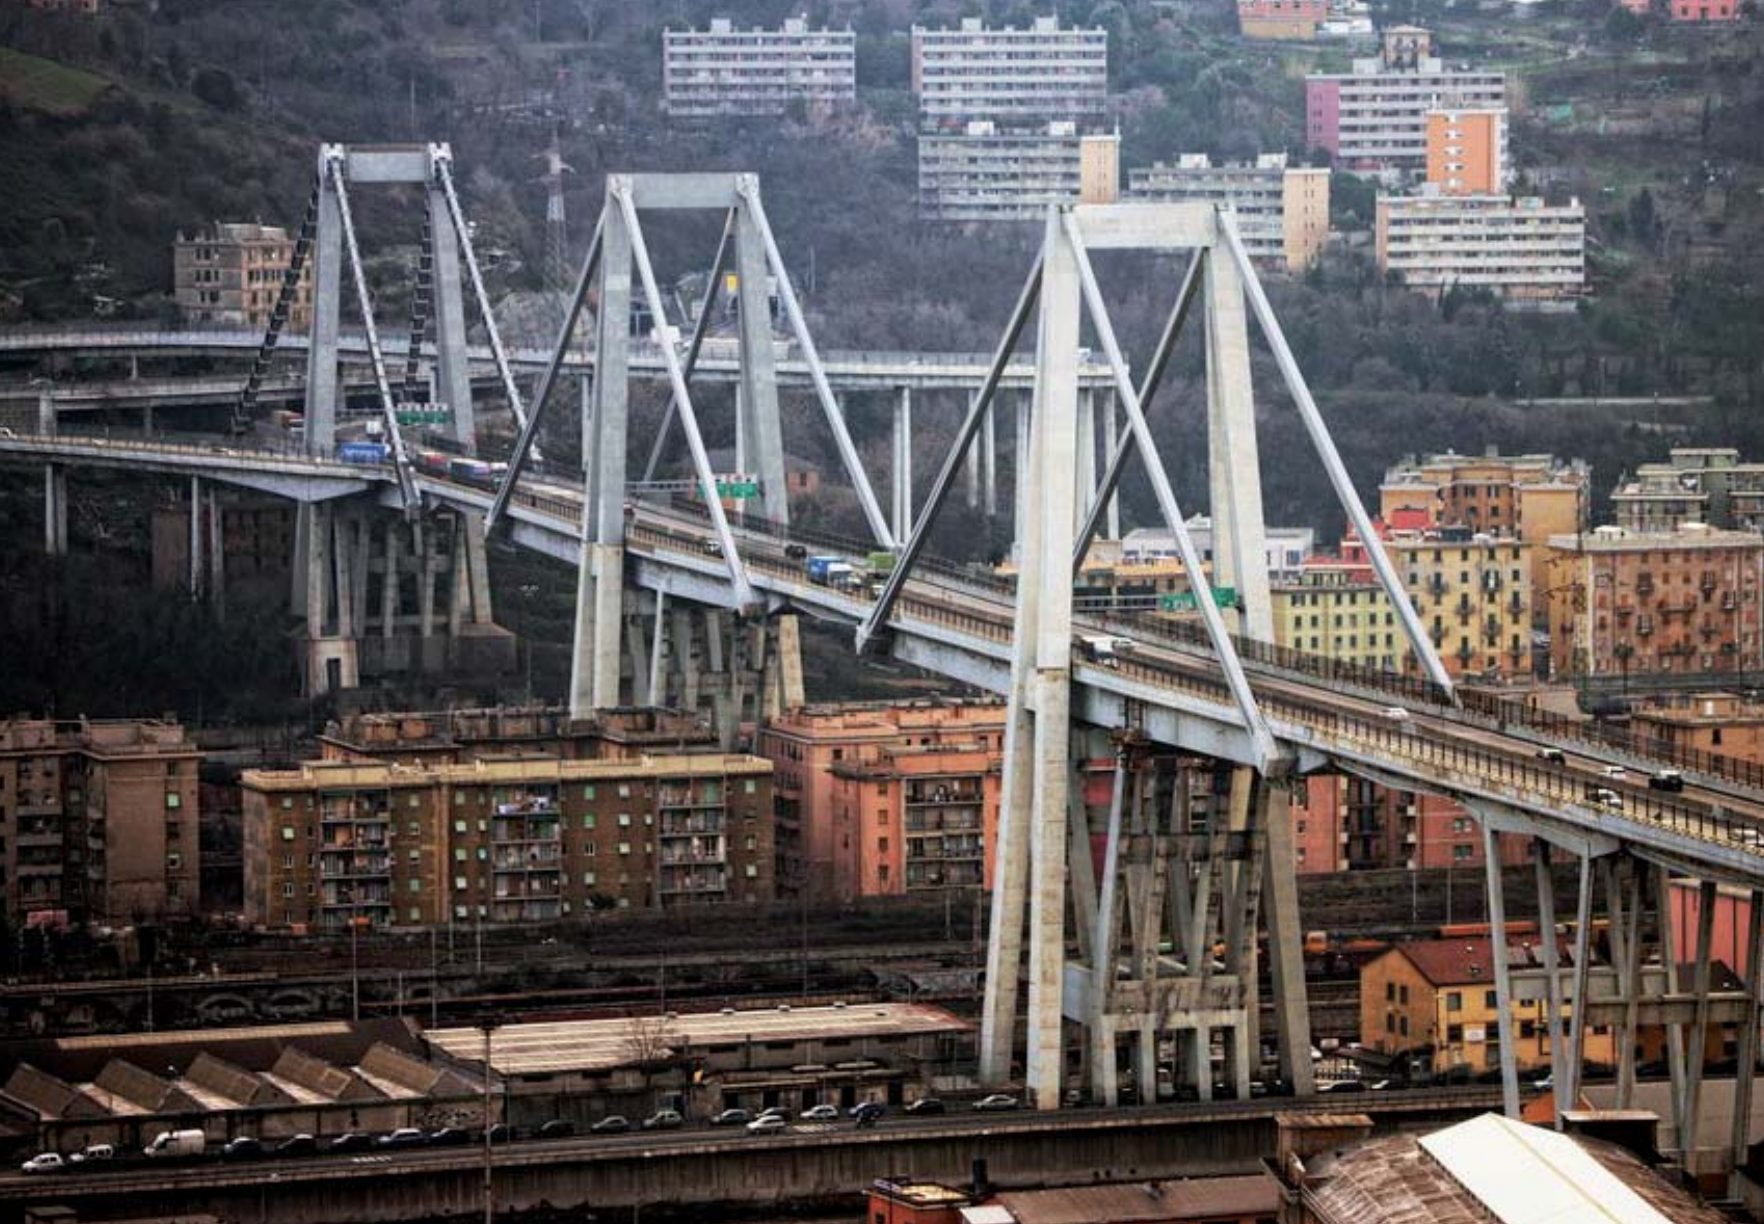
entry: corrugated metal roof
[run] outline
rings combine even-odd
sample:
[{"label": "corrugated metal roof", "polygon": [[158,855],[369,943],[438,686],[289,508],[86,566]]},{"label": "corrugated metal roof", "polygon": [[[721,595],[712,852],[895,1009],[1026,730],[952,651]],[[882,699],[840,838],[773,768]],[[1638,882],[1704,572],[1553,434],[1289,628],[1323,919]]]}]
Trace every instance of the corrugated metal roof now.
[{"label": "corrugated metal roof", "polygon": [[1489,1113],[1421,1138],[1420,1144],[1459,1183],[1504,1224],[1667,1224],[1671,1222],[1570,1137]]},{"label": "corrugated metal roof", "polygon": [[[1488,1115],[1482,1120],[1544,1136],[1549,1142],[1540,1149],[1516,1144],[1504,1151],[1489,1140],[1481,1151],[1473,1141],[1447,1139],[1441,1151],[1477,1185],[1473,1188],[1424,1144],[1459,1127],[1427,1137],[1396,1136],[1363,1144],[1332,1159],[1326,1157],[1307,1162],[1316,1179],[1306,1187],[1306,1200],[1319,1224],[1489,1224],[1490,1219],[1506,1220],[1480,1193],[1498,1194],[1498,1189],[1482,1184],[1482,1178],[1527,1192],[1543,1178],[1562,1179],[1557,1164],[1583,1175],[1575,1184],[1596,1194],[1615,1184],[1633,1193],[1621,1199],[1630,1209],[1614,1213],[1599,1200],[1591,1200],[1597,1214],[1524,1215],[1517,1218],[1559,1224],[1595,1220],[1602,1224],[1659,1224],[1661,1218],[1674,1224],[1721,1224],[1722,1216],[1663,1179],[1623,1149],[1602,1141],[1557,1135]],[[1583,1164],[1564,1165],[1547,1157],[1564,1149],[1560,1145],[1576,1148],[1612,1180],[1599,1179]],[[1573,1198],[1551,1200],[1572,1208]],[[1647,1212],[1634,1210],[1637,1200]],[[1522,1213],[1525,1203],[1510,1208]]]},{"label": "corrugated metal roof", "polygon": [[[641,1054],[662,1058],[685,1047],[735,1043],[893,1037],[963,1032],[972,1026],[943,1009],[914,1004],[866,1003],[843,1007],[794,1008],[677,1015],[663,1021],[658,1017],[512,1024],[494,1030],[491,1045],[491,1066],[500,1074],[533,1075],[605,1070],[631,1064]],[[429,1031],[427,1038],[435,1047],[461,1060],[482,1061],[484,1037],[478,1028],[444,1028]]]},{"label": "corrugated metal roof", "polygon": [[1269,1174],[1100,1185],[1041,1190],[1000,1192],[996,1203],[1007,1208],[1016,1224],[1149,1224],[1272,1216],[1279,1210],[1280,1184]]}]

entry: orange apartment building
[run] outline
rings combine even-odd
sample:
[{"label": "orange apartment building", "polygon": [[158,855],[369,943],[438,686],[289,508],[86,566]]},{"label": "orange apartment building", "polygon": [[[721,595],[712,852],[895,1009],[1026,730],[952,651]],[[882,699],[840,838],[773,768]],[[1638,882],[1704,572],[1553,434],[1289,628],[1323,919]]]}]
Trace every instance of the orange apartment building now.
[{"label": "orange apartment building", "polygon": [[1583,460],[1563,461],[1547,455],[1465,456],[1449,453],[1412,457],[1388,469],[1380,488],[1380,513],[1385,522],[1396,525],[1407,515],[1418,515],[1422,524],[1437,527],[1467,527],[1474,533],[1511,534],[1530,547],[1532,610],[1541,616],[1550,579],[1546,546],[1552,536],[1584,530],[1588,522],[1591,472]]},{"label": "orange apartment building", "polygon": [[176,723],[131,720],[81,721],[23,720],[0,722],[0,896],[8,914],[29,921],[90,921],[116,924],[193,917],[199,913],[199,752]]},{"label": "orange apartment building", "polygon": [[1714,692],[1694,694],[1669,694],[1631,706],[1631,724],[1637,736],[1662,742],[1675,751],[1692,751],[1718,755],[1764,765],[1764,705],[1731,693]]},{"label": "orange apartment building", "polygon": [[481,757],[462,763],[341,760],[307,762],[295,770],[247,772],[242,776],[246,914],[258,926],[294,930],[479,922],[534,922],[586,915],[596,909],[771,901],[775,853],[771,763],[752,756],[708,753],[592,760],[529,756]]},{"label": "orange apartment building", "polygon": [[1588,533],[1550,538],[1551,646],[1555,670],[1581,679],[1628,682],[1632,676],[1706,676],[1753,671],[1760,663],[1760,584],[1764,579],[1764,537],[1754,532],[1724,531],[1689,523],[1672,532],[1638,533],[1608,525]]},{"label": "orange apartment building", "polygon": [[1318,25],[1328,17],[1328,0],[1237,0],[1241,34],[1246,38],[1266,40],[1309,40],[1315,38]]},{"label": "orange apartment building", "polygon": [[[268,327],[295,251],[295,242],[284,228],[256,223],[215,223],[189,236],[177,235],[173,253],[175,299],[187,322],[194,325],[262,330]],[[289,329],[302,332],[310,327],[312,303],[311,262],[303,267],[286,323]]]},{"label": "orange apartment building", "polygon": [[1501,195],[1508,190],[1510,175],[1508,157],[1508,111],[1504,105],[1430,110],[1426,116],[1426,182],[1445,195]]},{"label": "orange apartment building", "polygon": [[929,701],[804,706],[768,721],[760,733],[759,752],[775,762],[779,837],[796,839],[779,868],[782,887],[798,881],[818,896],[835,899],[989,887],[998,813],[1005,712],[1001,702]]},{"label": "orange apartment building", "polygon": [[[1381,869],[1479,869],[1484,861],[1482,831],[1458,802],[1439,796],[1391,789],[1358,777],[1316,774],[1306,779],[1303,787],[1295,787],[1292,814],[1297,871],[1310,874]],[[1520,864],[1530,861],[1528,848],[1521,839],[1507,838],[1502,843],[1503,863]]]}]

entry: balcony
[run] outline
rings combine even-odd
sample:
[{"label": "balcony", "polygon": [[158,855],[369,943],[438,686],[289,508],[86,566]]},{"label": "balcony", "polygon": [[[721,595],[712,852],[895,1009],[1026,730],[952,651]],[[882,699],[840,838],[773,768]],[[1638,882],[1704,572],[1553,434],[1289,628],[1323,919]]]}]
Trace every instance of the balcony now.
[{"label": "balcony", "polygon": [[531,847],[526,850],[497,851],[492,858],[493,869],[498,872],[536,872],[557,870],[562,860],[561,847],[554,844],[547,847]]},{"label": "balcony", "polygon": [[979,812],[966,812],[952,814],[940,810],[932,812],[909,812],[904,825],[909,836],[924,834],[950,832],[975,832],[983,827],[983,818]]},{"label": "balcony", "polygon": [[907,806],[950,804],[954,805],[977,804],[983,802],[984,792],[981,786],[974,784],[928,787],[908,787],[906,795]]}]

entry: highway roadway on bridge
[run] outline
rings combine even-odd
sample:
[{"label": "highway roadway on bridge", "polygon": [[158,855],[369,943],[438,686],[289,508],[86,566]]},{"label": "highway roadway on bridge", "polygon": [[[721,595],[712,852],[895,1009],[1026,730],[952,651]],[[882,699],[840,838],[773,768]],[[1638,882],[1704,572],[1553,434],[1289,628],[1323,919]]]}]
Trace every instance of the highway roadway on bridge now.
[{"label": "highway roadway on bridge", "polygon": [[[850,1119],[818,1123],[794,1122],[787,1132],[752,1135],[743,1126],[713,1127],[700,1123],[679,1130],[522,1141],[495,1146],[492,1159],[499,1169],[611,1159],[674,1159],[711,1148],[770,1148],[844,1142],[888,1143],[905,1139],[953,1137],[971,1142],[994,1134],[1051,1129],[1107,1128],[1139,1124],[1190,1124],[1259,1117],[1286,1110],[1340,1112],[1349,1101],[1353,1112],[1426,1114],[1444,1109],[1471,1111],[1499,1107],[1499,1088],[1472,1086],[1322,1096],[1309,1101],[1275,1098],[1058,1111],[975,1112],[963,1106],[945,1115],[911,1118],[894,1111],[872,1129],[859,1129]],[[213,1155],[165,1164],[133,1159],[121,1167],[76,1169],[50,1175],[0,1175],[0,1202],[60,1201],[83,1193],[108,1196],[166,1188],[168,1183],[196,1187],[365,1178],[481,1168],[484,1148],[479,1143],[325,1156],[226,1162]]]},{"label": "highway roadway on bridge", "polygon": [[[1456,708],[1402,677],[1348,672],[1327,662],[1250,643],[1241,648],[1256,699],[1278,742],[1297,753],[1298,769],[1347,768],[1399,789],[1431,791],[1524,813],[1582,838],[1610,834],[1685,870],[1746,885],[1764,878],[1764,790],[1713,773],[1685,770],[1685,792],[1668,795],[1649,789],[1646,776],[1666,763],[1579,738],[1561,722],[1544,727],[1514,703],[1496,710]],[[1102,698],[1089,717],[1101,726],[1143,720],[1153,741],[1241,761],[1247,736],[1209,644],[1184,637],[1182,625],[1079,614],[1074,629],[1130,639],[1112,665],[1075,658],[1072,672],[1081,694]],[[1007,690],[1015,614],[1013,584],[982,569],[922,558],[890,621],[896,656],[992,691]],[[98,447],[67,438],[0,438],[0,457],[94,462],[164,471],[195,471],[222,480],[298,473],[359,491],[378,485],[390,505],[398,500],[390,470],[291,455],[113,441]],[[630,506],[625,545],[635,581],[729,607],[729,579],[708,519],[671,502],[639,497]],[[779,603],[834,622],[856,623],[872,606],[868,591],[840,591],[810,582],[802,564],[784,552],[788,543],[861,557],[868,546],[736,517],[737,545],[754,585]],[[550,480],[525,479],[509,504],[515,540],[572,563],[580,546],[580,488]],[[426,498],[473,514],[488,508],[489,490],[420,473],[416,484]],[[1560,763],[1539,756],[1546,744],[1565,754]],[[1597,787],[1616,793],[1617,805],[1597,801]]]}]

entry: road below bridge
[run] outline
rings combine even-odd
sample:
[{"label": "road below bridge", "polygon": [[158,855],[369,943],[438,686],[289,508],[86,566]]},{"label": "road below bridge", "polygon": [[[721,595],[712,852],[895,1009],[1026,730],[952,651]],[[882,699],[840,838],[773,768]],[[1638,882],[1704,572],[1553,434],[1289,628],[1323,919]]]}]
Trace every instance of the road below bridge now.
[{"label": "road below bridge", "polygon": [[[848,1122],[794,1126],[784,1135],[753,1137],[739,1128],[520,1143],[495,1149],[494,1186],[499,1214],[743,1204],[777,1206],[849,1201],[878,1176],[905,1173],[955,1184],[967,1181],[975,1158],[986,1160],[989,1179],[1003,1188],[1252,1172],[1276,1146],[1276,1113],[1289,1109],[1368,1113],[1382,1130],[1431,1128],[1499,1107],[1499,1090],[1480,1088],[1360,1094],[1337,1105],[1264,1100],[1041,1114],[968,1114],[926,1119],[890,1119],[878,1128],[860,1131]],[[162,1169],[145,1167],[56,1178],[0,1177],[0,1224],[22,1224],[25,1209],[65,1203],[87,1221],[202,1215],[261,1224],[391,1224],[471,1215],[483,1211],[482,1149],[453,1149],[227,1165],[211,1159]]]}]

